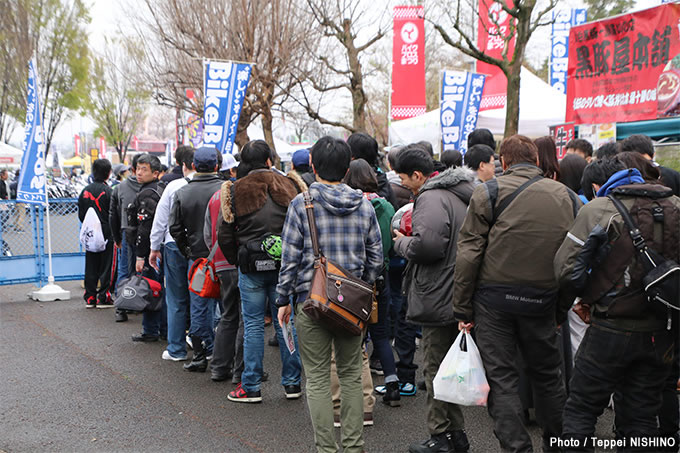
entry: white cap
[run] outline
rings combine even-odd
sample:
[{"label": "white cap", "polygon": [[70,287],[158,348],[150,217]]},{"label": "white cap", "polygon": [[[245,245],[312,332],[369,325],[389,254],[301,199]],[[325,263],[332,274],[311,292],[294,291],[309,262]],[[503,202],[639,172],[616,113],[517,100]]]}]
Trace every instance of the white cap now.
[{"label": "white cap", "polygon": [[236,160],[232,154],[223,154],[223,161],[221,166],[220,171],[225,171],[229,170],[238,166],[240,164]]}]

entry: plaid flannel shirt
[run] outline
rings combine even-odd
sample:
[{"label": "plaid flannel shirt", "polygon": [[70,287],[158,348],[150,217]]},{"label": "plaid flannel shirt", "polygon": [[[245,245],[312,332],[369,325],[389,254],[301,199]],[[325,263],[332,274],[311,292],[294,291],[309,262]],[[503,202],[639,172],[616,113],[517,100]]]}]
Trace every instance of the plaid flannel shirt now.
[{"label": "plaid flannel shirt", "polygon": [[[310,193],[313,199],[315,219],[318,233],[321,252],[357,277],[373,285],[383,268],[383,257],[381,235],[374,208],[359,190],[354,190],[343,184],[337,185],[327,185],[315,183],[310,186]],[[288,209],[282,233],[282,260],[277,289],[279,306],[288,305],[290,295],[308,293],[313,273],[314,255],[303,195],[299,194],[291,203]]]}]

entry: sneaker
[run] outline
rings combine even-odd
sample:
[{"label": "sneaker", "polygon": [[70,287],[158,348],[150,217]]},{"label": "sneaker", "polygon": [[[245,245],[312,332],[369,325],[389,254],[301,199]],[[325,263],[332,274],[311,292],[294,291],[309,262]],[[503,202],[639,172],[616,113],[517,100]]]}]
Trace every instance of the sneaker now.
[{"label": "sneaker", "polygon": [[278,347],[279,345],[278,339],[277,339],[276,335],[273,336],[268,339],[267,345],[274,347]]},{"label": "sneaker", "polygon": [[162,355],[162,359],[165,360],[178,362],[179,361],[183,361],[187,360],[187,355],[185,354],[184,356],[176,357],[172,356],[168,351],[169,350],[164,350],[164,351]]},{"label": "sneaker", "polygon": [[94,296],[90,296],[90,297],[86,299],[86,308],[90,309],[91,308],[96,308],[97,302],[96,303],[96,299]]},{"label": "sneaker", "polygon": [[384,372],[380,361],[376,359],[371,359],[369,364],[370,370],[371,373],[379,376],[383,376]]},{"label": "sneaker", "polygon": [[160,339],[158,335],[152,335],[143,333],[141,334],[132,335],[132,341],[135,342],[156,342]]},{"label": "sneaker", "polygon": [[99,300],[97,304],[97,308],[102,309],[111,308],[115,307],[110,293],[108,292],[107,292],[105,297],[103,300]]},{"label": "sneaker", "polygon": [[116,310],[115,313],[115,322],[125,322],[128,320],[128,316],[126,312],[122,310]]},{"label": "sneaker", "polygon": [[[400,383],[399,386],[401,396],[415,396],[417,392],[417,387],[412,383],[405,382],[407,383]],[[386,392],[386,385],[375,386],[375,392],[380,395],[384,395]]]},{"label": "sneaker", "polygon": [[242,387],[240,383],[236,389],[228,394],[228,400],[233,402],[250,403],[260,403],[262,400],[261,393],[260,391],[246,392]]},{"label": "sneaker", "polygon": [[302,392],[301,387],[298,383],[298,385],[288,385],[284,386],[284,389],[286,394],[286,398],[289,399],[298,399],[302,396]]},{"label": "sneaker", "polygon": [[449,435],[450,442],[452,442],[454,449],[456,453],[465,453],[469,451],[470,445],[465,430],[456,430],[454,431],[447,432],[447,435]]},{"label": "sneaker", "polygon": [[340,415],[338,414],[334,414],[334,427],[337,428],[341,428],[341,422]]},{"label": "sneaker", "polygon": [[189,348],[193,350],[193,344],[190,336],[188,335],[187,335],[185,340]]},{"label": "sneaker", "polygon": [[369,412],[364,412],[363,417],[363,426],[373,426],[374,424],[373,414]]}]

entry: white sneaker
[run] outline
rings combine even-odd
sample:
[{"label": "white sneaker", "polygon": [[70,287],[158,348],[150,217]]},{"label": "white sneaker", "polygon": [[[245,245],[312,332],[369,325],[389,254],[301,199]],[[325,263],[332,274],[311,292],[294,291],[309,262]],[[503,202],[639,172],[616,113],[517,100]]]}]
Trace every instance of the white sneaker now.
[{"label": "white sneaker", "polygon": [[176,361],[186,361],[187,359],[187,355],[185,354],[184,356],[178,357],[174,357],[167,351],[169,350],[164,350],[162,357],[163,360]]}]

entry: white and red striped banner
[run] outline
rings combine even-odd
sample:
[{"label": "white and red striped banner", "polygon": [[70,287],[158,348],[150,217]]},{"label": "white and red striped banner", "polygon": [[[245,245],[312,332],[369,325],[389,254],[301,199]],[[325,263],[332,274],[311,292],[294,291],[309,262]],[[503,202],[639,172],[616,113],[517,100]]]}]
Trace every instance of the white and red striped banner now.
[{"label": "white and red striped banner", "polygon": [[424,6],[396,6],[393,10],[393,49],[392,72],[391,115],[392,120],[406,119],[426,113],[425,69]]},{"label": "white and red striped banner", "polygon": [[[505,37],[509,35],[512,17],[503,8],[502,4],[494,0],[479,0],[478,43],[478,49],[488,56],[501,59],[506,45]],[[487,75],[480,107],[480,111],[502,108],[506,106],[507,90],[507,79],[500,68],[478,60],[476,66],[476,71]],[[515,40],[514,35],[508,44],[507,58],[511,59],[514,52]],[[506,0],[508,8],[513,8],[513,0]]]}]

